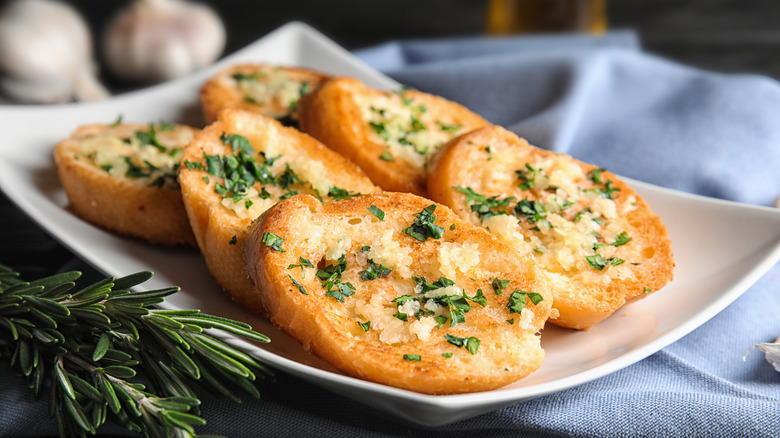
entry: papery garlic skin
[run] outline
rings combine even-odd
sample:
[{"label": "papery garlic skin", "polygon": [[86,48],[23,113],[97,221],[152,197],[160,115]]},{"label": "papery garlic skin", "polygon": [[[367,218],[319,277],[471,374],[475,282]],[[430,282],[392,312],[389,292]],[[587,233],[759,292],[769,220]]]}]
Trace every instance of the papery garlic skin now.
[{"label": "papery garlic skin", "polygon": [[96,68],[92,56],[92,43],[87,25],[75,10],[67,4],[50,0],[18,0],[9,4],[0,14],[0,88],[2,92],[17,101],[28,103],[58,103],[74,100],[95,100],[104,98],[110,95],[95,77]]},{"label": "papery garlic skin", "polygon": [[223,23],[213,10],[203,5],[189,3],[179,0],[138,0],[128,8],[120,12],[108,26],[103,47],[107,66],[116,77],[136,81],[156,82],[176,78],[211,64],[221,55],[225,47],[226,35]]}]

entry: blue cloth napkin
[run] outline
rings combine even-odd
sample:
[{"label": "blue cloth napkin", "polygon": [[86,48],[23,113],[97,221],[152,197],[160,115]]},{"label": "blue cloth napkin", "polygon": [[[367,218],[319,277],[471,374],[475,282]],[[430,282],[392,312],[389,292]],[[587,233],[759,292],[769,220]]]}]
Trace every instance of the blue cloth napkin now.
[{"label": "blue cloth napkin", "polygon": [[[771,205],[780,191],[780,85],[771,79],[747,75],[722,75],[690,68],[643,53],[633,33],[620,31],[603,37],[559,36],[496,39],[478,38],[396,42],[356,52],[359,57],[404,84],[453,99],[526,138],[537,146],[567,153],[628,177],[688,192],[761,205]],[[260,384],[262,400],[245,399],[241,406],[203,394],[203,414],[209,423],[197,432],[236,437],[380,437],[403,436],[455,437],[579,436],[583,437],[684,436],[776,436],[780,431],[780,375],[756,352],[742,358],[752,344],[773,341],[780,332],[780,265],[773,269],[720,314],[684,338],[640,362],[595,381],[442,427],[423,427],[329,392],[279,371],[277,383]],[[46,415],[46,403],[33,403],[28,389],[4,365],[0,367],[0,436],[21,437],[56,435],[56,430]],[[100,433],[126,436],[125,432],[108,425]]]}]

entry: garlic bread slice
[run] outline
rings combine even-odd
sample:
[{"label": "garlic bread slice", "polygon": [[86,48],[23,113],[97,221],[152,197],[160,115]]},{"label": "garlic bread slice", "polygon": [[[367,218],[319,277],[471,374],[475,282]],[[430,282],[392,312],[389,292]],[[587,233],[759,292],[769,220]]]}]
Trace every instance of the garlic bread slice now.
[{"label": "garlic bread slice", "polygon": [[443,98],[415,90],[385,91],[368,87],[358,80],[350,78],[336,78],[329,81],[300,101],[300,128],[320,140],[326,145],[359,165],[377,185],[388,191],[407,192],[425,196],[426,186],[427,163],[430,157],[440,146],[456,136],[488,124],[486,120],[461,105]]},{"label": "garlic bread slice", "polygon": [[221,70],[214,76],[205,82],[200,92],[201,107],[207,124],[215,121],[219,112],[226,108],[237,108],[255,112],[281,121],[288,126],[298,126],[298,102],[300,97],[312,91],[330,77],[325,74],[311,69],[263,63],[253,64],[248,63],[232,65]]},{"label": "garlic bread slice", "polygon": [[177,178],[177,172],[184,149],[198,130],[185,125],[161,123],[148,125],[125,123],[113,125],[96,124],[80,126],[71,135],[55,146],[54,157],[60,179],[67,195],[71,209],[82,218],[101,227],[126,235],[141,238],[156,244],[196,244],[182,201]]},{"label": "garlic bread slice", "polygon": [[565,327],[585,329],[609,316],[626,303],[660,289],[672,280],[674,263],[671,245],[665,225],[636,192],[612,173],[566,155],[538,149],[504,128],[494,126],[480,129],[453,140],[432,160],[428,183],[429,196],[434,200],[450,207],[463,219],[487,229],[523,255],[532,255],[553,286],[554,306],[561,315],[549,322]]},{"label": "garlic bread slice", "polygon": [[552,296],[538,276],[532,257],[522,257],[489,233],[458,218],[450,209],[410,193],[382,192],[323,203],[310,195],[293,196],[271,208],[253,224],[244,246],[246,268],[273,322],[311,351],[347,373],[360,378],[422,393],[451,394],[495,389],[527,376],[541,365],[544,355],[538,334],[551,313]]},{"label": "garlic bread slice", "polygon": [[326,147],[313,138],[293,128],[286,127],[274,119],[244,110],[226,109],[219,114],[218,120],[205,128],[186,148],[179,176],[184,204],[199,247],[212,276],[238,303],[258,312],[263,311],[244,268],[242,248],[249,224],[278,201],[298,193],[309,193],[328,200],[378,190],[357,166]]}]

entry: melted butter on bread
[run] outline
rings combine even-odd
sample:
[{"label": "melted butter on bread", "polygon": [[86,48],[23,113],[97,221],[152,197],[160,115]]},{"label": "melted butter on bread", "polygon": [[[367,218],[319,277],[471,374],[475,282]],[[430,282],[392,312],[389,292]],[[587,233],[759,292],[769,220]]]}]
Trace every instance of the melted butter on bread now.
[{"label": "melted butter on bread", "polygon": [[338,77],[327,81],[316,90],[303,97],[300,102],[300,128],[361,167],[375,183],[385,190],[425,195],[425,177],[429,159],[441,145],[458,135],[488,124],[486,120],[459,104],[434,95],[411,89],[392,91],[370,88],[355,78]]},{"label": "melted butter on bread", "polygon": [[510,245],[520,254],[533,256],[550,283],[554,285],[555,305],[561,316],[550,321],[564,327],[584,329],[607,317],[628,301],[642,297],[662,287],[672,279],[674,263],[669,238],[663,223],[631,188],[611,173],[568,156],[538,149],[503,128],[495,126],[479,129],[453,140],[433,160],[427,188],[431,198],[453,208],[461,217],[484,227]]},{"label": "melted butter on bread", "polygon": [[[246,268],[273,321],[308,348],[341,369],[362,378],[425,393],[440,394],[476,391],[499,387],[523,377],[540,366],[543,355],[537,334],[551,313],[551,294],[529,257],[521,257],[484,230],[462,221],[446,208],[411,194],[383,192],[323,203],[308,195],[293,196],[274,206],[253,224],[244,247]],[[491,285],[495,278],[505,279],[506,292],[495,292]],[[274,248],[263,242],[269,234],[284,244]],[[415,226],[430,227],[432,233],[423,237]],[[371,207],[385,212],[377,217]]]},{"label": "melted butter on bread", "polygon": [[124,235],[142,238],[150,242],[172,245],[185,244],[195,245],[195,240],[182,202],[177,179],[177,170],[180,165],[183,149],[199,130],[185,125],[161,123],[157,124],[117,123],[110,125],[99,124],[79,126],[70,137],[59,142],[55,147],[54,156],[60,178],[73,211],[89,222]]},{"label": "melted butter on bread", "polygon": [[378,190],[360,169],[313,138],[275,120],[250,111],[230,108],[222,111],[217,121],[208,126],[187,146],[179,173],[183,199],[196,238],[209,270],[220,286],[241,304],[258,313],[264,313],[263,304],[257,300],[243,265],[242,250],[247,230],[251,222],[281,200],[299,193],[307,193],[325,200]]}]

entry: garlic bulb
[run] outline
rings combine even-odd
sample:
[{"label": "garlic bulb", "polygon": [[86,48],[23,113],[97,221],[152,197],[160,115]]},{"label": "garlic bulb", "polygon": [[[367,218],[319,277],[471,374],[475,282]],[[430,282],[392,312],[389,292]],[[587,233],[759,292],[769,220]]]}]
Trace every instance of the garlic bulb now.
[{"label": "garlic bulb", "polygon": [[181,0],[136,0],[130,7],[120,12],[108,27],[103,46],[107,67],[116,75],[121,78],[139,81],[161,81],[178,77],[208,65],[218,58],[224,49],[226,36],[224,26],[214,11],[203,5],[192,4]]},{"label": "garlic bulb", "polygon": [[89,31],[85,23],[75,10],[63,3],[51,0],[18,0],[9,4],[0,14],[0,91],[14,100],[27,103],[55,103],[76,100],[94,100],[104,98],[109,94],[95,77],[95,64],[92,58],[92,45]]}]

